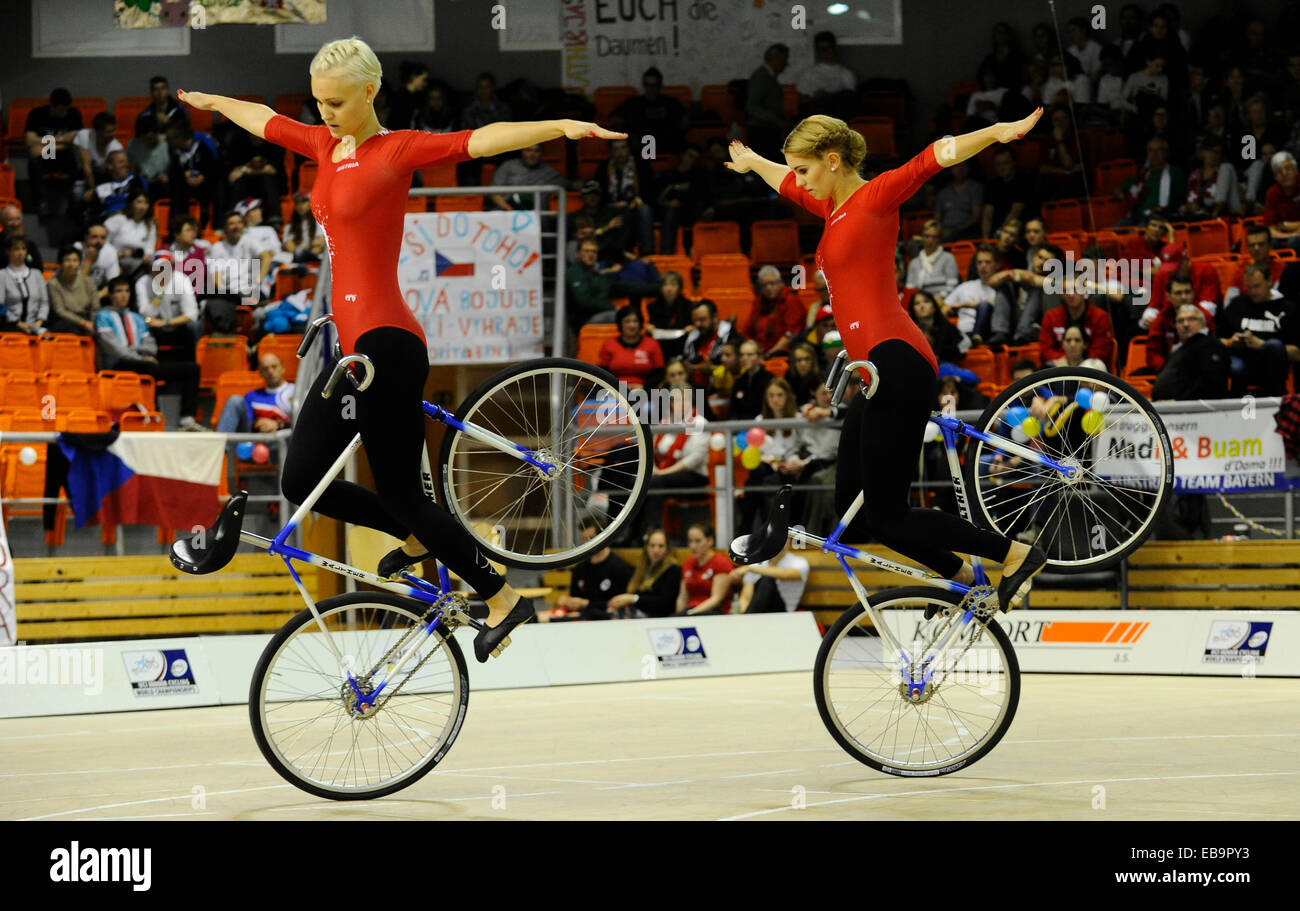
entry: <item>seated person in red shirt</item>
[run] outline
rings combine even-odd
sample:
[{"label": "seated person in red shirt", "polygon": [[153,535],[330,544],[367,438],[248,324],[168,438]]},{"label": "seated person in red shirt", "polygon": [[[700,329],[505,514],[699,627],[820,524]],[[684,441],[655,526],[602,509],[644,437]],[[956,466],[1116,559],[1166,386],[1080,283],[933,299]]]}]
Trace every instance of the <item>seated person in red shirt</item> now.
[{"label": "seated person in red shirt", "polygon": [[743,337],[758,342],[765,358],[788,354],[792,341],[805,330],[806,309],[795,291],[784,284],[780,272],[775,266],[766,265],[758,270],[758,281],[760,292],[754,301],[747,321],[742,328]]},{"label": "seated person in red shirt", "polygon": [[1276,183],[1267,192],[1264,205],[1263,222],[1268,227],[1275,246],[1287,246],[1295,249],[1300,248],[1300,184],[1297,179],[1297,163],[1291,152],[1284,150],[1276,153],[1270,161]]},{"label": "seated person in red shirt", "polygon": [[1041,360],[1045,363],[1066,356],[1062,343],[1066,329],[1072,325],[1082,328],[1088,341],[1087,357],[1096,358],[1109,364],[1113,353],[1114,337],[1110,317],[1104,310],[1088,302],[1087,298],[1074,287],[1073,283],[1068,283],[1061,295],[1063,305],[1050,310],[1044,315],[1039,341]]},{"label": "seated person in red shirt", "polygon": [[[1207,263],[1196,263],[1189,258],[1186,249],[1180,244],[1168,244],[1162,249],[1161,261],[1153,278],[1150,300],[1139,322],[1139,328],[1149,328],[1157,317],[1169,309],[1165,296],[1169,274],[1175,274],[1192,282],[1194,302],[1201,303],[1208,314],[1213,317],[1222,301],[1222,291],[1217,271]],[[1168,316],[1172,323],[1172,313]]]},{"label": "seated person in red shirt", "polygon": [[731,576],[734,566],[725,554],[715,551],[715,531],[709,524],[698,523],[689,527],[687,533],[687,544],[690,555],[682,566],[682,582],[677,601],[677,614],[730,613],[730,599]]},{"label": "seated person in red shirt", "polygon": [[1148,260],[1158,258],[1164,246],[1175,242],[1175,232],[1171,224],[1159,216],[1151,216],[1147,220],[1143,233],[1131,235],[1123,247],[1121,258],[1132,260]]},{"label": "seated person in red shirt", "polygon": [[629,388],[653,386],[664,368],[664,359],[660,344],[649,334],[644,332],[644,322],[639,308],[628,304],[618,310],[615,321],[619,328],[619,337],[605,340],[598,354],[597,365],[610,371],[618,380]]},{"label": "seated person in red shirt", "polygon": [[1245,267],[1249,264],[1258,265],[1268,270],[1272,285],[1276,287],[1287,264],[1285,260],[1271,256],[1272,240],[1269,228],[1264,225],[1252,225],[1246,232],[1244,244],[1250,261],[1239,263],[1224,293],[1224,305],[1230,303],[1234,297],[1244,292]]}]

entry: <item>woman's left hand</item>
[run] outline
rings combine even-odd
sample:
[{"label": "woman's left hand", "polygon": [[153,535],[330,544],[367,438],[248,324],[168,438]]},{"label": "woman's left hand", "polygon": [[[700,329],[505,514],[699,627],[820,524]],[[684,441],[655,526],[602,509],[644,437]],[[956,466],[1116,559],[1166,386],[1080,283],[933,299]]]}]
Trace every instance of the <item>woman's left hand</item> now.
[{"label": "woman's left hand", "polygon": [[561,124],[566,138],[574,140],[583,138],[616,139],[626,139],[628,134],[609,130],[592,123],[573,120],[562,120]]},{"label": "woman's left hand", "polygon": [[1033,128],[1040,118],[1043,112],[1043,108],[1039,107],[1029,116],[1018,121],[1001,123],[996,124],[994,128],[998,143],[1006,143],[1021,139]]}]

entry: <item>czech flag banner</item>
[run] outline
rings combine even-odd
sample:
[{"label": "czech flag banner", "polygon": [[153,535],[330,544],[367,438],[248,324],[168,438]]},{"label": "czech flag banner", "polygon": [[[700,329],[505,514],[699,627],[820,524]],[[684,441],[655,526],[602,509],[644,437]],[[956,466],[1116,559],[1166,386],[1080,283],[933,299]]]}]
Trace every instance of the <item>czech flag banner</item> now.
[{"label": "czech flag banner", "polygon": [[81,448],[61,434],[59,445],[69,464],[66,486],[78,529],[93,524],[147,524],[184,529],[213,524],[220,509],[218,496],[226,439],[225,434],[176,432],[121,433],[105,449]]}]

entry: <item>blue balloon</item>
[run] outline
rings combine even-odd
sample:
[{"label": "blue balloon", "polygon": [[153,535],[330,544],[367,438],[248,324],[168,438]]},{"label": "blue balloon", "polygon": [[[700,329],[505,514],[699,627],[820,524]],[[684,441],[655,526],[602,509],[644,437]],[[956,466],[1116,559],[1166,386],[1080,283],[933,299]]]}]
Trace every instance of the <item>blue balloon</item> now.
[{"label": "blue balloon", "polygon": [[239,459],[247,461],[252,459],[254,444],[250,441],[245,441],[237,444],[236,449],[236,454]]},{"label": "blue balloon", "polygon": [[747,439],[746,440],[747,431],[738,431],[735,436],[736,445],[740,447],[742,451],[749,445]]},{"label": "blue balloon", "polygon": [[1079,407],[1085,410],[1091,409],[1092,390],[1081,388],[1076,393],[1075,400]]},{"label": "blue balloon", "polygon": [[1014,427],[1020,425],[1029,414],[1028,409],[1023,406],[1013,406],[1007,410],[1005,417],[1005,421],[1010,425]]}]

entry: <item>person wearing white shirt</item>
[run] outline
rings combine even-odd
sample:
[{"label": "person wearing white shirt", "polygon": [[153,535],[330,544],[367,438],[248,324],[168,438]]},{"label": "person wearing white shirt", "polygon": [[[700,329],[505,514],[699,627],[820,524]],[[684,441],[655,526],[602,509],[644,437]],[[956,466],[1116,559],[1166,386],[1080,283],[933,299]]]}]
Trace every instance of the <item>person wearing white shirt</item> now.
[{"label": "person wearing white shirt", "polygon": [[83,240],[74,245],[82,252],[83,258],[81,273],[91,276],[100,292],[101,301],[107,297],[106,283],[120,275],[118,250],[108,240],[108,230],[104,224],[92,223],[86,229]]},{"label": "person wearing white shirt", "polygon": [[1091,86],[1089,80],[1083,73],[1077,60],[1067,53],[1063,63],[1061,55],[1053,55],[1050,60],[1050,70],[1049,75],[1042,88],[1042,100],[1044,105],[1065,104],[1067,99],[1058,96],[1062,91],[1071,97],[1075,105],[1088,104],[1091,100]]},{"label": "person wearing white shirt", "polygon": [[73,147],[82,171],[82,178],[75,183],[74,192],[79,196],[89,188],[93,187],[107,175],[107,155],[116,150],[124,150],[122,144],[115,138],[116,120],[112,115],[102,111],[94,117],[92,127],[82,129],[76,132],[73,141]]},{"label": "person wearing white shirt", "polygon": [[[814,35],[814,48],[815,62],[801,71],[796,80],[796,87],[801,104],[818,113],[830,113],[837,116],[841,113],[851,113],[856,94],[857,80],[853,71],[838,62],[835,36],[827,30]],[[847,102],[848,109],[841,111]]]},{"label": "person wearing white shirt", "polygon": [[944,298],[958,286],[960,279],[955,257],[941,245],[941,227],[937,220],[929,220],[924,226],[922,232],[922,249],[909,263],[905,286],[927,291],[940,298]]},{"label": "person wearing white shirt", "polygon": [[152,215],[152,204],[147,193],[137,193],[128,200],[126,210],[107,217],[104,226],[108,232],[108,242],[118,250],[119,268],[130,276],[149,258],[157,247],[157,227]]},{"label": "person wearing white shirt", "polygon": [[269,271],[272,254],[246,233],[246,224],[242,215],[233,212],[226,218],[224,239],[213,245],[207,257],[209,272],[215,276],[218,289],[221,293],[257,297],[259,286]]},{"label": "person wearing white shirt", "polygon": [[45,332],[44,324],[49,314],[49,300],[46,284],[41,271],[26,265],[27,246],[25,238],[20,234],[11,234],[5,239],[7,266],[0,274],[0,302],[4,307],[3,317],[0,321],[0,329],[38,335]]},{"label": "person wearing white shirt", "polygon": [[946,298],[943,303],[944,316],[957,313],[957,327],[967,338],[963,340],[962,351],[973,345],[979,345],[988,334],[993,308],[998,289],[987,282],[996,272],[996,254],[992,245],[982,243],[977,249],[975,258],[977,278],[959,284]]},{"label": "person wearing white shirt", "polygon": [[264,211],[261,199],[251,198],[246,199],[235,205],[234,211],[243,216],[245,221],[244,236],[249,240],[260,259],[263,253],[270,253],[271,264],[262,278],[261,287],[261,298],[267,301],[274,297],[276,275],[281,267],[293,262],[293,255],[283,250],[283,245],[280,235],[274,227],[264,222]]},{"label": "person wearing white shirt", "polygon": [[1123,94],[1123,101],[1126,109],[1134,114],[1139,112],[1138,101],[1140,96],[1157,97],[1163,101],[1168,99],[1169,87],[1169,79],[1164,73],[1164,60],[1158,56],[1147,60],[1145,68],[1130,75],[1124,85]]},{"label": "person wearing white shirt", "polygon": [[807,583],[811,568],[808,559],[791,552],[790,539],[787,538],[783,549],[775,558],[747,567],[743,579],[736,613],[747,613],[790,612],[796,610]]},{"label": "person wearing white shirt", "polygon": [[201,331],[198,302],[190,279],[180,270],[175,269],[171,250],[162,250],[155,253],[153,269],[136,280],[135,289],[137,308],[150,332],[160,345],[175,346],[175,354],[170,359],[181,361],[194,361],[196,344]]},{"label": "person wearing white shirt", "polygon": [[1067,34],[1070,41],[1065,51],[1077,59],[1082,71],[1091,82],[1095,82],[1101,73],[1101,57],[1102,47],[1100,43],[1092,39],[1088,20],[1082,17],[1075,17],[1070,20],[1067,26]]}]

